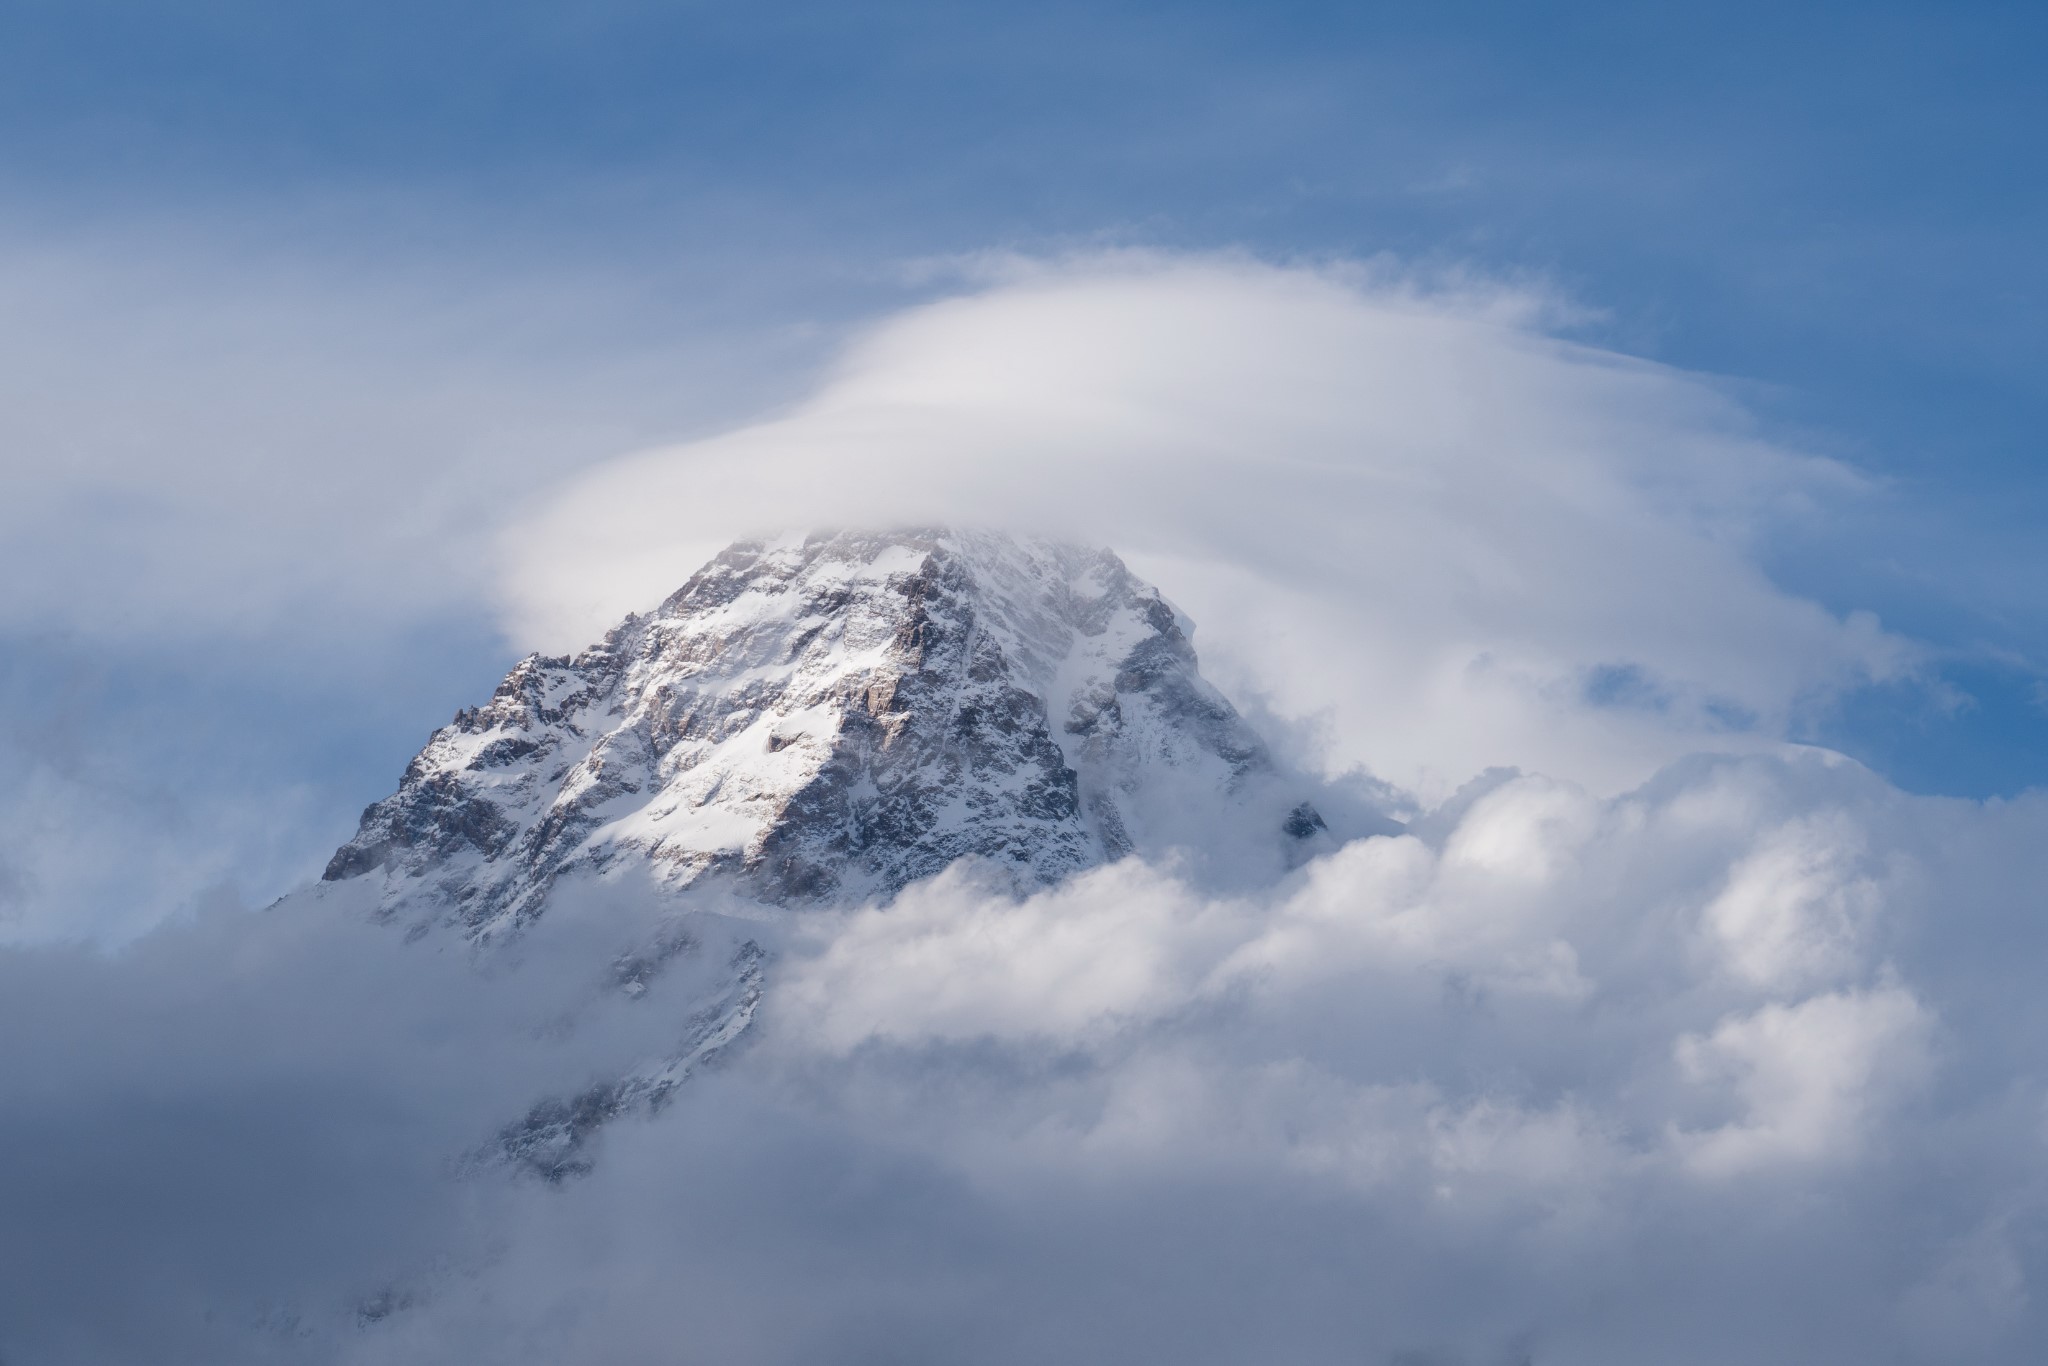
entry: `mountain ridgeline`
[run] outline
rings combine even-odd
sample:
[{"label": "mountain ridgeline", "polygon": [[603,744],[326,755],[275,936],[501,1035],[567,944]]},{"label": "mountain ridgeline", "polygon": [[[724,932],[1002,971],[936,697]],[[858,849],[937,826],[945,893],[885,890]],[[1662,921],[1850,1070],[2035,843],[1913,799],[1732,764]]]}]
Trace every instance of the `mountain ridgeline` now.
[{"label": "mountain ridgeline", "polygon": [[561,880],[648,873],[666,890],[703,886],[780,907],[883,899],[968,857],[1027,891],[1136,851],[1280,871],[1329,839],[1321,815],[1280,773],[1258,736],[1199,672],[1186,621],[1111,552],[987,533],[940,531],[845,533],[735,543],[648,616],[632,615],[580,655],[523,659],[486,702],[439,730],[327,866],[325,880],[374,879],[385,912],[454,923],[483,942],[540,916]]}]

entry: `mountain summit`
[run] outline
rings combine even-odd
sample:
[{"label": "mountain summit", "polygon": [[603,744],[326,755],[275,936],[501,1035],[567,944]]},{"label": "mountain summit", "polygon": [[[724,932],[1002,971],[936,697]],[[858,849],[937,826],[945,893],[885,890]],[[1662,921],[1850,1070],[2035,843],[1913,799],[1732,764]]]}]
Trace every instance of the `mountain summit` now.
[{"label": "mountain summit", "polygon": [[596,933],[608,958],[595,980],[677,1022],[673,1038],[578,1090],[543,1098],[473,1154],[560,1180],[590,1169],[593,1136],[621,1115],[658,1111],[692,1073],[723,1060],[747,1032],[770,981],[780,909],[881,900],[964,859],[1025,892],[1135,852],[1235,879],[1273,876],[1332,840],[1321,819],[1232,706],[1199,675],[1188,622],[1109,551],[979,532],[928,530],[882,534],[839,532],[733,544],[649,615],[630,617],[578,656],[524,658],[483,706],[461,710],[409,764],[396,793],[369,807],[310,895],[490,944],[559,907],[549,926]]},{"label": "mountain summit", "polygon": [[483,940],[535,917],[556,881],[579,871],[600,877],[629,860],[674,889],[709,881],[756,900],[783,905],[884,897],[969,856],[1035,887],[1130,853],[1188,849],[1283,865],[1287,846],[1326,839],[1320,815],[1286,787],[1259,738],[1199,672],[1186,620],[1109,551],[979,532],[931,530],[881,534],[844,532],[735,543],[648,616],[633,615],[580,655],[522,659],[483,707],[462,710],[411,762],[396,793],[366,810],[358,833],[333,856],[324,879],[381,878],[383,904],[428,902]]}]

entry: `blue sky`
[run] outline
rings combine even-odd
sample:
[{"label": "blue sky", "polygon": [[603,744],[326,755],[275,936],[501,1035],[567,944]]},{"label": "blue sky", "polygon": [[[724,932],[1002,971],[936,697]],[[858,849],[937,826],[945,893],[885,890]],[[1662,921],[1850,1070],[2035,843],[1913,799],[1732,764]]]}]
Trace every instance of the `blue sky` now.
[{"label": "blue sky", "polygon": [[[103,380],[90,423],[137,413],[135,428],[44,443],[57,418],[10,431],[9,478],[40,489],[93,442],[149,464],[171,491],[132,495],[111,478],[51,493],[18,545],[5,648],[16,729],[0,762],[20,785],[61,767],[86,811],[166,810],[166,847],[213,840],[237,802],[290,812],[200,862],[239,896],[262,900],[300,877],[444,715],[483,693],[514,652],[465,589],[328,619],[318,545],[299,554],[301,615],[202,613],[27,582],[85,545],[99,564],[141,540],[120,528],[172,505],[189,466],[193,507],[236,496],[230,528],[329,495],[293,476],[290,428],[233,383],[242,356],[281,410],[315,411],[304,437],[331,464],[380,441],[443,451],[528,443],[510,466],[406,459],[379,525],[435,480],[531,487],[640,444],[712,430],[795,397],[846,328],[933,294],[919,263],[998,248],[1046,254],[1098,246],[1244,251],[1276,262],[1374,257],[1539,283],[1582,309],[1567,336],[1723,379],[1775,440],[1848,461],[1877,483],[1759,549],[1778,585],[1841,612],[1864,608],[1930,651],[1930,672],[1802,718],[1800,734],[1846,750],[1915,792],[2013,794],[2048,775],[2048,613],[2043,606],[2044,271],[2048,102],[2037,68],[2048,20],[2034,5],[629,4],[24,3],[0,10],[0,223],[11,260],[14,407],[63,389],[43,372]],[[247,463],[220,474],[220,433],[256,432]],[[175,555],[137,561],[131,578],[161,577]]]}]

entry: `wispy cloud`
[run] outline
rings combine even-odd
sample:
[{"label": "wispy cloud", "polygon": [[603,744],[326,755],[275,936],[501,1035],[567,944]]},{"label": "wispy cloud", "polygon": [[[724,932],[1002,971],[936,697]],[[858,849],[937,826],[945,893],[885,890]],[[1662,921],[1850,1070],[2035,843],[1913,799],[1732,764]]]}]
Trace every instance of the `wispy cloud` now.
[{"label": "wispy cloud", "polygon": [[[1333,757],[1439,797],[1490,764],[1517,763],[1613,788],[1684,752],[1776,739],[1814,698],[1904,669],[1912,651],[1866,616],[1840,617],[1776,589],[1756,564],[1755,544],[1788,518],[1859,492],[1852,470],[1763,440],[1739,406],[1707,380],[1556,339],[1551,330],[1570,315],[1553,294],[1464,274],[1419,279],[1386,262],[1284,267],[1245,258],[1120,252],[1049,261],[997,256],[970,263],[986,284],[882,321],[845,349],[816,392],[779,417],[706,440],[612,461],[571,484],[505,540],[513,634],[562,649],[661,597],[736,530],[933,520],[1019,525],[1117,545],[1207,627],[1201,641],[1225,685],[1292,719],[1324,716]],[[1623,669],[1644,681],[1661,705],[1593,714],[1597,680]]]}]

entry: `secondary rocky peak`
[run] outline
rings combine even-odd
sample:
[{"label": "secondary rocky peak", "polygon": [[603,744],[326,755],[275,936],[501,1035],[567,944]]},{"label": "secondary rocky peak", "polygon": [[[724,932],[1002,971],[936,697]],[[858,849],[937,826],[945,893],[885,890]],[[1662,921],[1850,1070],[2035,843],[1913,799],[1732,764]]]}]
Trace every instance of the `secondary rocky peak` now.
[{"label": "secondary rocky peak", "polygon": [[1201,678],[1185,622],[1110,551],[980,532],[920,530],[889,533],[839,532],[740,542],[721,553],[648,616],[633,616],[575,657],[530,656],[514,667],[486,705],[462,711],[410,763],[397,792],[366,810],[359,832],[329,863],[327,880],[381,877],[386,902],[423,899],[485,936],[535,915],[558,879],[647,866],[670,888],[712,881],[751,898],[783,904],[886,896],[967,856],[1009,871],[1022,886],[1041,885],[1133,851],[1241,839],[1263,846],[1321,837],[1321,818],[1281,787],[1264,747],[1227,701]]}]

